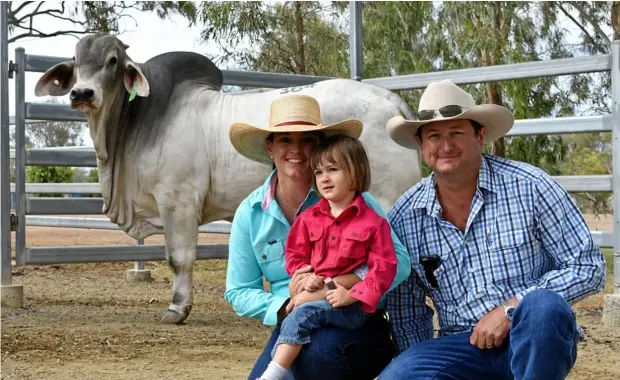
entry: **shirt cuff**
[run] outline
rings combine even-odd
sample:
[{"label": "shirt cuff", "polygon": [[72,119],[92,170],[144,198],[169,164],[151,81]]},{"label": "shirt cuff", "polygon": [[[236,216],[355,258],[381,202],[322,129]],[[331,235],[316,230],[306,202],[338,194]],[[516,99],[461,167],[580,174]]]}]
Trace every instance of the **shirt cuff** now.
[{"label": "shirt cuff", "polygon": [[360,282],[355,285],[349,290],[349,294],[354,298],[362,302],[362,306],[361,307],[364,312],[371,313],[375,312],[378,304],[381,298],[382,294],[372,289],[369,289],[364,282]]},{"label": "shirt cuff", "polygon": [[361,264],[363,265],[359,266],[353,270],[353,273],[359,277],[362,282],[364,280],[369,271],[369,269],[367,265],[365,264]]},{"label": "shirt cuff", "polygon": [[278,312],[282,306],[289,298],[289,297],[278,296],[274,296],[272,301],[268,308],[263,320],[263,324],[271,326],[276,325],[278,321]]},{"label": "shirt cuff", "polygon": [[532,286],[516,294],[515,296],[519,302],[520,303],[525,296],[531,292],[535,290],[539,289],[539,286]]}]

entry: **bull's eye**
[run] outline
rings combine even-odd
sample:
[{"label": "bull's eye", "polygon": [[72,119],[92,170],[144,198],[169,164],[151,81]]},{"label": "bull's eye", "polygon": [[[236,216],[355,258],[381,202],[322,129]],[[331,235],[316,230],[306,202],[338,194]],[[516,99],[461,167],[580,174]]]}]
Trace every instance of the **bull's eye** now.
[{"label": "bull's eye", "polygon": [[113,56],[113,58],[112,56],[109,60],[109,65],[113,65],[117,63],[117,58]]}]

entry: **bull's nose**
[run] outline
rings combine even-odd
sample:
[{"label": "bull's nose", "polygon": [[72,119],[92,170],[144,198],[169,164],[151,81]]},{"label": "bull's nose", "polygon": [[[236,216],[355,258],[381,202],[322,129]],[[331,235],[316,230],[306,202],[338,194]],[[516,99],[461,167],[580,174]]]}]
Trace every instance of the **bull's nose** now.
[{"label": "bull's nose", "polygon": [[94,90],[87,88],[83,88],[85,89],[73,89],[70,94],[71,101],[72,100],[82,100],[91,101],[93,98],[94,94]]}]

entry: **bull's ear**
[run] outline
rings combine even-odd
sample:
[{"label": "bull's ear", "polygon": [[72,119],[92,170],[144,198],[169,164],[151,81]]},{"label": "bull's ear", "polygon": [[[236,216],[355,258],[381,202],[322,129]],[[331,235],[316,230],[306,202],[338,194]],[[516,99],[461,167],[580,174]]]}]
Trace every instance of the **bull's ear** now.
[{"label": "bull's ear", "polygon": [[75,83],[74,70],[74,60],[62,62],[57,64],[45,72],[38,81],[35,87],[35,96],[62,96],[67,94],[73,87]]},{"label": "bull's ear", "polygon": [[137,85],[136,90],[136,95],[138,96],[145,97],[149,96],[150,88],[149,84],[138,64],[128,60],[125,64],[124,84],[126,89],[130,94],[133,90],[134,82]]}]

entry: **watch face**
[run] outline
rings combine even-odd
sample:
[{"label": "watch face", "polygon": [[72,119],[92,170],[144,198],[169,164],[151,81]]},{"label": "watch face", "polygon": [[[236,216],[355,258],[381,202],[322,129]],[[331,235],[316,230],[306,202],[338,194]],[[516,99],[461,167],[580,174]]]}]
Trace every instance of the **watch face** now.
[{"label": "watch face", "polygon": [[513,307],[511,306],[507,308],[506,313],[511,319],[516,309]]}]

